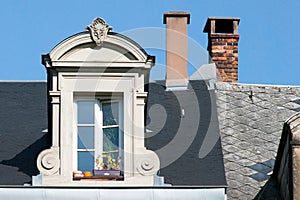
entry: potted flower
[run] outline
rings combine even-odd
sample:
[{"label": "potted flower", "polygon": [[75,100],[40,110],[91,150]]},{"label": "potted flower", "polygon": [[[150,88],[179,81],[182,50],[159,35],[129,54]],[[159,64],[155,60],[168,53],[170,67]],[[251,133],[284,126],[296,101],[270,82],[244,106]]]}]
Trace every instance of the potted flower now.
[{"label": "potted flower", "polygon": [[109,155],[97,156],[96,161],[96,169],[93,170],[94,175],[97,176],[120,176],[121,174],[121,159],[119,156],[117,160],[114,158],[113,158],[111,154],[107,154]]}]

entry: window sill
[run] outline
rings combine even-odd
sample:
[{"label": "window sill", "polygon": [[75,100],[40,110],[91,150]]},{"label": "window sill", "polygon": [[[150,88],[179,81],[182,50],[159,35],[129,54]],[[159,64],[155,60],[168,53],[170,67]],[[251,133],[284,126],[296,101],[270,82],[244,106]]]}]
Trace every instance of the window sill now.
[{"label": "window sill", "polygon": [[90,180],[95,181],[95,180],[100,181],[122,181],[124,180],[124,176],[91,176],[89,177],[73,177],[74,182],[75,181],[88,180],[86,181]]}]

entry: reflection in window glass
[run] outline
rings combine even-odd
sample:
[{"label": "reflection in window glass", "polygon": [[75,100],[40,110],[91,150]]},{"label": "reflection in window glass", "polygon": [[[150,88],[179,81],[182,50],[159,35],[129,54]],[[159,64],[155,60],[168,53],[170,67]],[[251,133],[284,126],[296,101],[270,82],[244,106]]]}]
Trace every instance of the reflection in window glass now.
[{"label": "reflection in window glass", "polygon": [[94,127],[78,127],[78,149],[94,149]]},{"label": "reflection in window glass", "polygon": [[119,128],[104,128],[103,131],[103,151],[105,152],[110,151],[114,151],[119,149]]},{"label": "reflection in window glass", "polygon": [[94,122],[94,102],[92,101],[78,101],[77,105],[78,107],[78,124],[93,124]]},{"label": "reflection in window glass", "polygon": [[78,170],[83,171],[83,172],[86,171],[92,171],[94,167],[94,152],[78,152]]},{"label": "reflection in window glass", "polygon": [[117,102],[113,102],[111,103],[104,103],[102,104],[103,116],[103,125],[106,126],[113,125],[117,125],[119,120],[119,104]]}]

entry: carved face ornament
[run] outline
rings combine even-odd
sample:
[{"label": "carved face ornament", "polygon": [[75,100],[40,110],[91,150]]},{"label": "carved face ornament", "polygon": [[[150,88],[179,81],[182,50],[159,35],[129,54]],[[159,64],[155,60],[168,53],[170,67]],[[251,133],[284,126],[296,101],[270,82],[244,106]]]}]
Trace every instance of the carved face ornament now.
[{"label": "carved face ornament", "polygon": [[92,22],[93,23],[86,28],[90,31],[91,36],[93,40],[96,44],[98,46],[100,46],[103,42],[106,37],[107,37],[108,31],[112,30],[112,28],[108,26],[104,20],[100,18],[97,18]]}]

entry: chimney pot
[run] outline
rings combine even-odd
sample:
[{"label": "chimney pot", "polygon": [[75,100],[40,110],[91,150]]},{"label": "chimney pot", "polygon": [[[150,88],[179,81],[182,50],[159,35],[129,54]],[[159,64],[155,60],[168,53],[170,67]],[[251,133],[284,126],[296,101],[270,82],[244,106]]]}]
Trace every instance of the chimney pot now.
[{"label": "chimney pot", "polygon": [[228,82],[238,82],[238,42],[239,40],[238,27],[240,20],[239,18],[210,17],[209,17],[204,28],[203,32],[208,33],[208,45],[207,49],[209,52],[210,58],[210,62],[215,62],[217,69],[217,76],[219,81]]},{"label": "chimney pot", "polygon": [[187,46],[187,25],[190,21],[190,13],[181,11],[172,11],[164,13],[163,22],[166,26],[166,69],[167,67],[166,76],[166,84],[167,90],[173,90],[186,89],[188,84],[188,77]]}]

